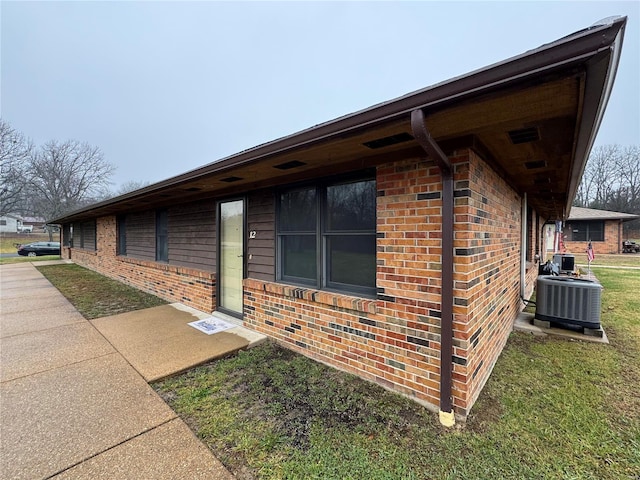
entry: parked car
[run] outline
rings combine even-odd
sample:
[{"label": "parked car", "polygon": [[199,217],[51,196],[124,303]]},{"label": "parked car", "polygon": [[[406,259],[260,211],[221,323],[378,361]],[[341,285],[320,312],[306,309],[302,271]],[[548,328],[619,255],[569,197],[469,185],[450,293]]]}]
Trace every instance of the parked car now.
[{"label": "parked car", "polygon": [[28,256],[32,257],[46,255],[60,255],[60,242],[34,242],[28,244],[20,245],[18,248],[17,253],[22,256]]},{"label": "parked car", "polygon": [[18,233],[32,233],[33,231],[33,225],[23,225],[19,227],[18,228]]}]

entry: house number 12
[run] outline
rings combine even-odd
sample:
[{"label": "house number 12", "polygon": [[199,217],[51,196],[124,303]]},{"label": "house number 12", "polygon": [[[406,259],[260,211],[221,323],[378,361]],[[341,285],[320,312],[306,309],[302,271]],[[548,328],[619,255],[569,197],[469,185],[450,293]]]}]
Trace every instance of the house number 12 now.
[{"label": "house number 12", "polygon": [[249,233],[249,238],[251,239],[255,239],[257,235],[257,232],[255,230],[251,230]]}]

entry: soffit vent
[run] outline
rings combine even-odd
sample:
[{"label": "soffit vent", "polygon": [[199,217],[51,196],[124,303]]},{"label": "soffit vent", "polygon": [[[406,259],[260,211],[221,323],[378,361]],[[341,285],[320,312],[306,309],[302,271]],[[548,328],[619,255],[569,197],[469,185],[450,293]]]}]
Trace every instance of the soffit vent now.
[{"label": "soffit vent", "polygon": [[187,188],[186,191],[192,192],[196,192],[201,191],[201,188],[195,187],[189,187],[191,188]]},{"label": "soffit vent", "polygon": [[415,138],[408,133],[405,132],[393,135],[362,143],[363,145],[371,149],[377,149],[401,143],[413,140]]},{"label": "soffit vent", "polygon": [[540,140],[538,128],[534,127],[508,131],[508,134],[510,138],[512,143],[516,145],[519,144],[528,143]]},{"label": "soffit vent", "polygon": [[527,169],[537,169],[546,167],[547,165],[546,161],[542,160],[537,160],[535,161],[529,161],[524,164]]},{"label": "soffit vent", "polygon": [[293,161],[286,162],[281,164],[275,165],[272,167],[274,168],[282,170],[287,170],[299,167],[306,165],[306,163],[297,160],[293,160]]},{"label": "soffit vent", "polygon": [[547,185],[551,183],[551,179],[547,177],[541,177],[543,178],[538,178],[534,179],[534,184],[537,185]]},{"label": "soffit vent", "polygon": [[235,182],[243,179],[243,178],[235,176],[232,176],[221,179],[220,181],[224,182],[229,183]]}]

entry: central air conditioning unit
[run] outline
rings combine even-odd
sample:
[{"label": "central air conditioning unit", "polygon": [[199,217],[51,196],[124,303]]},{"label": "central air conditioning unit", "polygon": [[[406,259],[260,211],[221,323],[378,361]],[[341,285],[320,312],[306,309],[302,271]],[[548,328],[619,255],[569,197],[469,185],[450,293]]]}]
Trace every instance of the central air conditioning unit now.
[{"label": "central air conditioning unit", "polygon": [[590,280],[567,277],[549,276],[539,276],[537,280],[536,295],[536,309],[535,318],[540,320],[569,325],[584,327],[592,329],[600,329],[601,294],[602,288],[600,284]]}]

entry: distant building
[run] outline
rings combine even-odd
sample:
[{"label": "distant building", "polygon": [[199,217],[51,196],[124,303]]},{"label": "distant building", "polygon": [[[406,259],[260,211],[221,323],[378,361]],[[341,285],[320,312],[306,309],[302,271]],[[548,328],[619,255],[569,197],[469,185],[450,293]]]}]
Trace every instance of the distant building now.
[{"label": "distant building", "polygon": [[564,246],[568,253],[581,253],[588,242],[592,242],[595,252],[612,254],[621,253],[622,249],[622,242],[628,239],[623,236],[623,223],[640,218],[640,216],[626,213],[579,207],[573,206],[563,229],[563,236]]},{"label": "distant building", "polygon": [[21,220],[19,216],[11,214],[7,214],[0,217],[0,233],[17,233],[19,224]]}]

